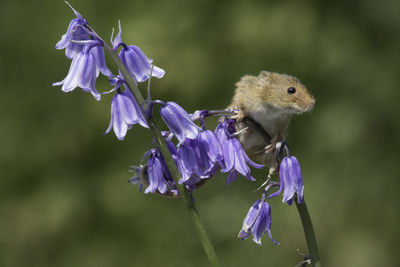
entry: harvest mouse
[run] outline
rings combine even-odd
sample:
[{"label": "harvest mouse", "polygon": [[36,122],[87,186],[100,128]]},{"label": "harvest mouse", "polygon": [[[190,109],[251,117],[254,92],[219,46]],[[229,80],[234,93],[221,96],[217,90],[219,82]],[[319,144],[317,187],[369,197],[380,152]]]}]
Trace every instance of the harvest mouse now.
[{"label": "harvest mouse", "polygon": [[288,75],[265,71],[262,71],[258,76],[246,75],[242,77],[240,81],[236,83],[236,89],[231,103],[228,109],[236,110],[237,114],[231,118],[236,118],[235,128],[237,132],[237,137],[250,158],[263,164],[270,168],[270,174],[276,172],[277,168],[277,164],[275,156],[275,151],[284,139],[291,118],[293,114],[299,114],[311,110],[315,103],[314,97],[307,89],[297,78]]}]

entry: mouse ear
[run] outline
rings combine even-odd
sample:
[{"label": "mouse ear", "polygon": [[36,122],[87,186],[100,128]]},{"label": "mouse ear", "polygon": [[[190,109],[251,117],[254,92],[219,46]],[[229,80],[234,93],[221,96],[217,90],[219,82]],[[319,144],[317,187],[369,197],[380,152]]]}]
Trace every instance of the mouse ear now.
[{"label": "mouse ear", "polygon": [[271,74],[273,73],[266,71],[261,71],[258,77],[257,82],[257,87],[262,88],[271,83]]},{"label": "mouse ear", "polygon": [[266,71],[261,71],[259,75],[259,77],[266,76],[266,77],[270,76],[272,72]]}]

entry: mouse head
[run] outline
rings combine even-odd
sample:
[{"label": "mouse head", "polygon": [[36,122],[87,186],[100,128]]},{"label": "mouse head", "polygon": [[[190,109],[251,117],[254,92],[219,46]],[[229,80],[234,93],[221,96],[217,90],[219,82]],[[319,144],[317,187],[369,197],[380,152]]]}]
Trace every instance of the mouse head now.
[{"label": "mouse head", "polygon": [[312,95],[302,83],[295,77],[284,74],[262,71],[257,78],[257,88],[258,94],[262,101],[276,108],[282,109],[289,113],[300,113],[310,111],[313,107],[315,103],[314,97]]}]

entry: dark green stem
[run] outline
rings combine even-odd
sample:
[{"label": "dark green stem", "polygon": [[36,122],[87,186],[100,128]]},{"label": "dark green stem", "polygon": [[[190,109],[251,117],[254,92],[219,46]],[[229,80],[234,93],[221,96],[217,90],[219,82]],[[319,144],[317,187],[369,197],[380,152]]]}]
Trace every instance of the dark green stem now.
[{"label": "dark green stem", "polygon": [[[180,175],[177,167],[167,147],[167,145],[158,127],[152,118],[146,118],[151,130],[156,138],[157,144],[173,177],[181,196],[181,198],[184,202],[189,212],[200,237],[202,245],[212,266],[218,267],[219,263],[213,246],[207,234],[203,225],[200,220],[197,210],[193,202],[189,191],[187,191],[184,185],[178,183]],[[104,43],[104,50],[110,55],[122,74],[129,89],[132,93],[139,105],[143,107],[144,99],[130,74],[116,53],[108,44]]]},{"label": "dark green stem", "polygon": [[299,204],[295,201],[302,223],[305,234],[307,244],[309,252],[311,264],[311,266],[316,267],[321,267],[320,258],[318,250],[317,242],[313,228],[310,216],[305,201],[303,204]]}]

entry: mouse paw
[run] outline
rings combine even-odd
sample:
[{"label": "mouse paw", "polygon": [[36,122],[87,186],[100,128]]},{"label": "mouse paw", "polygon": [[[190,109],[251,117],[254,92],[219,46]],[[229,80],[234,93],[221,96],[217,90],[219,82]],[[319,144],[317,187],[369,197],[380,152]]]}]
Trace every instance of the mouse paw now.
[{"label": "mouse paw", "polygon": [[235,115],[234,115],[229,118],[236,120],[236,122],[240,122],[245,116],[245,114],[242,110],[238,110]]},{"label": "mouse paw", "polygon": [[269,153],[273,152],[274,148],[275,150],[275,145],[276,144],[272,143],[268,145],[263,149],[265,149],[265,153]]},{"label": "mouse paw", "polygon": [[264,150],[265,148],[265,153],[271,153],[275,151],[275,150],[280,148],[281,142],[278,142],[277,137],[275,137],[271,139],[270,144],[265,147]]}]

